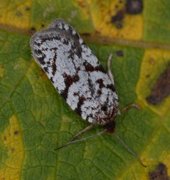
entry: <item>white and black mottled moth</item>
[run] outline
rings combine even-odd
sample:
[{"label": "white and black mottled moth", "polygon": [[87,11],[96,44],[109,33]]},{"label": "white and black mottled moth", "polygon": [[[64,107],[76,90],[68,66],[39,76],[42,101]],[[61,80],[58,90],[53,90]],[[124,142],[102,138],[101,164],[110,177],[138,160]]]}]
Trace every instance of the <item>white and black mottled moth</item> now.
[{"label": "white and black mottled moth", "polygon": [[[110,69],[107,73],[103,68],[99,62],[96,56],[92,53],[90,48],[85,45],[83,41],[77,32],[68,24],[64,20],[58,19],[51,24],[48,28],[34,34],[31,39],[30,44],[32,51],[33,56],[36,61],[45,72],[51,81],[53,85],[57,90],[64,98],[71,109],[77,112],[82,118],[90,123],[90,125],[78,133],[71,141],[64,145],[56,149],[56,150],[79,141],[87,140],[87,138],[79,140],[73,140],[81,134],[90,129],[95,125],[100,125],[104,127],[104,131],[99,132],[97,135],[99,135],[105,132],[113,132],[115,124],[114,118],[119,114],[118,101],[118,97],[115,91],[114,85],[114,81]],[[141,164],[143,164],[138,155],[134,152],[117,136],[120,142],[133,156],[137,157]],[[111,60],[111,55],[109,59]],[[89,136],[90,138],[94,136]]]},{"label": "white and black mottled moth", "polygon": [[94,125],[101,125],[105,127],[109,132],[113,131],[114,127],[114,117],[119,113],[118,104],[118,97],[115,91],[113,79],[109,75],[104,69],[99,62],[96,56],[92,52],[90,48],[85,44],[78,33],[68,24],[64,20],[58,19],[51,24],[48,28],[34,34],[31,39],[30,43],[32,51],[33,56],[36,61],[46,73],[48,77],[51,81],[53,85],[57,90],[64,98],[71,109],[75,111],[85,120]]}]

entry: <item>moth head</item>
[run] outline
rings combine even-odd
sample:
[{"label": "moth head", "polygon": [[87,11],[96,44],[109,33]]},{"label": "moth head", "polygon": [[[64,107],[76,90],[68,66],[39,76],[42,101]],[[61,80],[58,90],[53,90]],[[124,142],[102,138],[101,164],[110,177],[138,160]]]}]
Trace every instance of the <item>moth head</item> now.
[{"label": "moth head", "polygon": [[103,126],[104,128],[105,130],[106,128],[106,132],[111,133],[113,133],[115,129],[115,123],[114,118],[113,120],[109,122]]}]

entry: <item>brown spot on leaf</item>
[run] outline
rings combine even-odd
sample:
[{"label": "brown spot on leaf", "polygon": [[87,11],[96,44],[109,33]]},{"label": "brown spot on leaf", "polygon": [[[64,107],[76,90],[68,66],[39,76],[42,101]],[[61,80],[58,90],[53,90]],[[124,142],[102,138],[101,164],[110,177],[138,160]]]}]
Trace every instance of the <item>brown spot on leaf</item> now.
[{"label": "brown spot on leaf", "polygon": [[85,33],[81,33],[81,36],[89,37],[91,34],[87,32],[83,32]]},{"label": "brown spot on leaf", "polygon": [[36,32],[36,28],[35,27],[31,27],[29,31],[30,34],[34,34]]},{"label": "brown spot on leaf", "polygon": [[146,76],[144,77],[149,78],[150,76],[150,74],[146,74]]},{"label": "brown spot on leaf", "polygon": [[25,11],[30,11],[31,8],[28,6],[26,6],[25,9]]},{"label": "brown spot on leaf", "polygon": [[143,9],[143,0],[126,0],[126,6],[125,4],[126,9],[126,13],[129,14],[134,15],[142,13]]},{"label": "brown spot on leaf", "polygon": [[124,55],[123,51],[122,50],[118,50],[117,49],[116,54],[118,57],[123,57]]},{"label": "brown spot on leaf", "polygon": [[165,70],[159,77],[151,90],[151,94],[146,98],[147,102],[154,105],[160,104],[166,97],[170,95],[170,63],[169,63],[167,68]]},{"label": "brown spot on leaf", "polygon": [[6,135],[5,137],[4,135],[4,141],[8,140],[7,139]]},{"label": "brown spot on leaf", "polygon": [[19,133],[18,129],[17,131],[16,129],[14,132],[14,135],[18,135]]},{"label": "brown spot on leaf", "polygon": [[11,148],[11,152],[12,154],[15,150],[15,148]]},{"label": "brown spot on leaf", "polygon": [[153,169],[153,171],[149,173],[149,180],[170,180],[169,176],[168,178],[167,167],[166,168],[165,164],[161,163],[159,163],[155,169],[154,171]]},{"label": "brown spot on leaf", "polygon": [[111,22],[117,27],[115,28],[121,29],[123,26],[123,21],[125,16],[125,12],[124,9],[122,9],[118,11],[115,15],[111,17]]},{"label": "brown spot on leaf", "polygon": [[[116,6],[115,4],[115,9],[117,9],[117,10],[116,14],[111,17],[111,23],[114,24],[117,29],[119,29],[123,28],[124,19],[126,14],[135,15],[142,13],[143,9],[143,0],[125,0],[125,5],[120,10],[118,3]],[[121,3],[124,1],[119,1],[119,3]]]}]

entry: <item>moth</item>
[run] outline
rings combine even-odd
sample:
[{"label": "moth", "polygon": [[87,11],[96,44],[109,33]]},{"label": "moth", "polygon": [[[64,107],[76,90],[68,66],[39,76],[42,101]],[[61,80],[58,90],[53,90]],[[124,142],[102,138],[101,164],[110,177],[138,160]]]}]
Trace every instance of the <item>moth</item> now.
[{"label": "moth", "polygon": [[48,77],[59,94],[61,94],[71,109],[76,112],[81,116],[83,120],[87,121],[93,125],[98,125],[102,126],[110,132],[114,130],[114,120],[115,116],[119,113],[118,102],[118,97],[115,91],[114,82],[112,77],[104,69],[100,63],[97,57],[93,54],[91,50],[83,41],[79,34],[75,31],[76,30],[62,19],[57,19],[50,24],[48,28],[34,34],[31,39],[30,44],[33,56],[36,61],[44,71]]},{"label": "moth", "polygon": [[[96,135],[100,135],[104,132],[113,132],[115,125],[114,119],[120,112],[118,106],[118,97],[115,90],[113,77],[110,70],[106,72],[95,55],[93,54],[91,50],[83,41],[79,34],[75,31],[73,27],[61,19],[57,19],[49,25],[49,27],[39,32],[37,32],[31,37],[30,43],[32,54],[35,60],[40,66],[44,71],[48,77],[59,94],[61,94],[71,109],[76,112],[81,116],[83,120],[88,121],[90,125],[78,133],[71,141],[64,145],[56,149],[56,150],[79,141],[87,140],[87,138],[81,140],[74,140],[81,134],[90,129],[96,125],[103,126],[105,130],[100,132]],[[115,135],[119,141],[127,150],[130,153],[138,159],[141,164],[145,167],[145,166],[136,153],[129,148],[119,137],[120,136]],[[126,111],[131,107],[136,107],[135,103],[130,105],[125,108]],[[109,56],[108,62],[112,61],[111,60],[112,56]],[[91,139],[92,136],[87,137]]]}]

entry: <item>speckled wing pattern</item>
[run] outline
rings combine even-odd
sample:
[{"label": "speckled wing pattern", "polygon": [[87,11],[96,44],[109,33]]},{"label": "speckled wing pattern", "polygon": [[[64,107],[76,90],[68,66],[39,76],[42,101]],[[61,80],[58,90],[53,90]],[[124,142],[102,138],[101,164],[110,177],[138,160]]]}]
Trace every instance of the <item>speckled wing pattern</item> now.
[{"label": "speckled wing pattern", "polygon": [[76,112],[81,115],[82,119],[86,120],[90,123],[104,125],[113,120],[113,118],[117,115],[118,111],[118,97],[115,91],[114,86],[110,78],[99,62],[95,55],[92,53],[90,48],[86,46],[81,38],[77,32],[69,25],[63,20],[57,18],[48,28],[34,34],[31,39],[30,43],[32,51],[33,56],[42,69],[43,69],[54,86],[58,91],[64,98],[69,106]]}]

